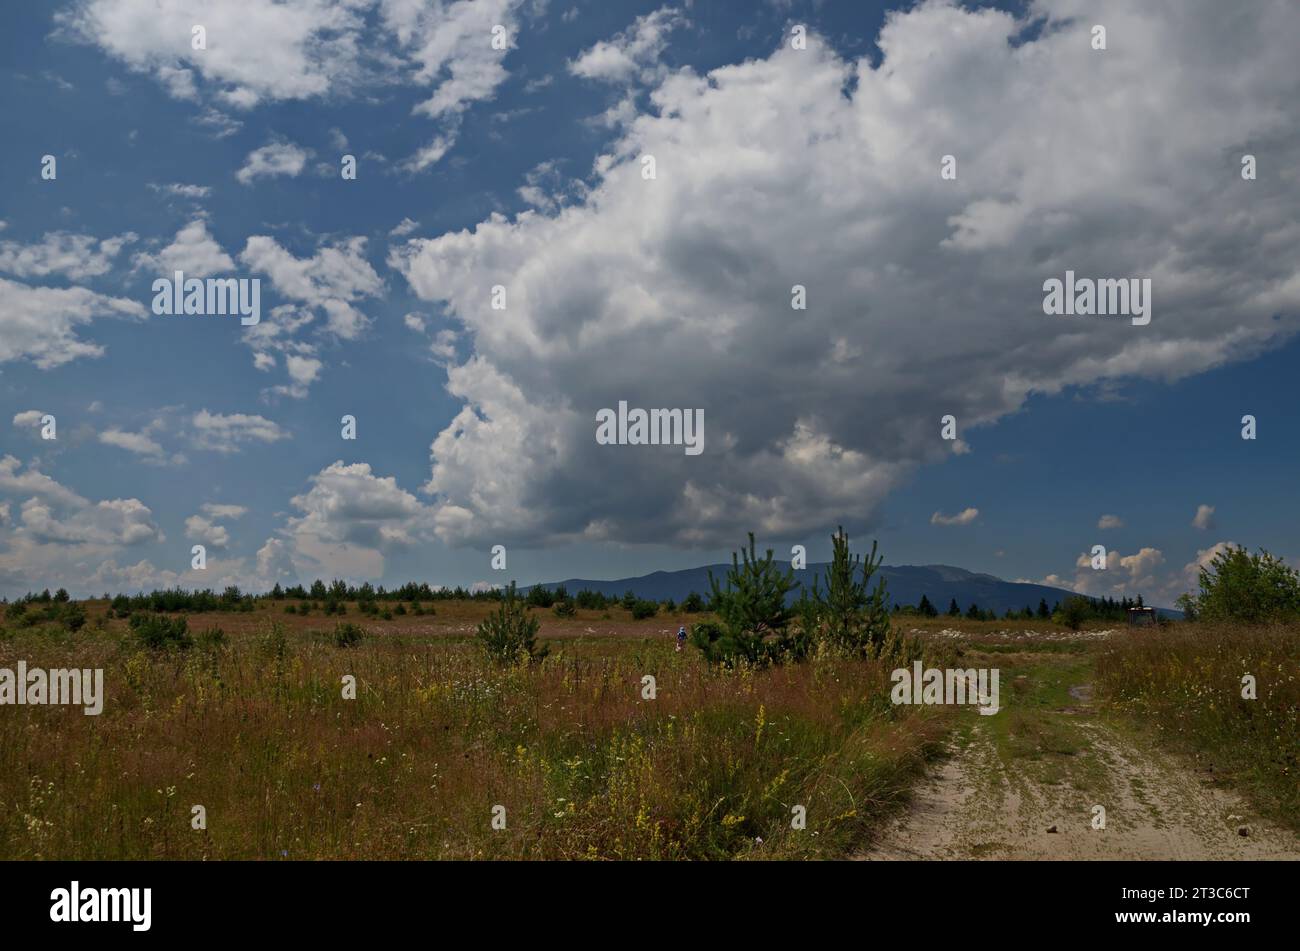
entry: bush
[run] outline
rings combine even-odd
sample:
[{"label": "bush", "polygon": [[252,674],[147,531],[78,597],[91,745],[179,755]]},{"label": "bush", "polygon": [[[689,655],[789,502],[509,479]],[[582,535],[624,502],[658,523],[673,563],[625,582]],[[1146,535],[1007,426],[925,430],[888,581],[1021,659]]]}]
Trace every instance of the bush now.
[{"label": "bush", "polygon": [[1079,630],[1083,623],[1092,615],[1092,604],[1089,599],[1079,596],[1071,596],[1066,599],[1052,619],[1073,631]]},{"label": "bush", "polygon": [[349,648],[357,646],[366,635],[366,631],[359,625],[349,622],[337,623],[333,635],[334,646],[341,648]]},{"label": "bush", "polygon": [[225,645],[226,641],[226,636],[224,630],[219,627],[212,627],[204,630],[197,635],[196,642],[199,647],[204,649],[211,650],[219,648]]},{"label": "bush", "polygon": [[140,614],[133,614],[129,622],[131,632],[143,647],[152,650],[164,650],[174,648],[184,650],[193,645],[188,630],[188,621],[183,617],[170,618],[164,615],[148,612]]},{"label": "bush", "polygon": [[553,607],[553,611],[556,616],[562,618],[571,618],[576,616],[577,610],[573,601],[569,600],[565,600],[556,602]]},{"label": "bush", "polygon": [[478,625],[476,635],[490,659],[499,664],[509,664],[524,661],[538,661],[548,653],[548,647],[538,647],[535,639],[541,623],[528,612],[527,605],[517,597],[515,585],[513,581],[503,596],[498,608]]},{"label": "bush", "polygon": [[60,613],[60,622],[65,629],[71,632],[75,632],[81,629],[85,624],[87,619],[84,606],[79,603],[65,603]]},{"label": "bush", "polygon": [[538,585],[536,585],[529,590],[527,598],[527,605],[543,608],[549,608],[554,604],[556,599],[552,592]]},{"label": "bush", "polygon": [[1300,573],[1263,549],[1253,556],[1244,547],[1230,547],[1216,554],[1209,565],[1200,569],[1199,580],[1200,593],[1192,603],[1194,616],[1209,621],[1223,620],[1255,623],[1293,619],[1300,615]]},{"label": "bush", "polygon": [[659,606],[656,602],[638,599],[632,604],[631,611],[633,619],[640,620],[655,616],[657,614]]}]

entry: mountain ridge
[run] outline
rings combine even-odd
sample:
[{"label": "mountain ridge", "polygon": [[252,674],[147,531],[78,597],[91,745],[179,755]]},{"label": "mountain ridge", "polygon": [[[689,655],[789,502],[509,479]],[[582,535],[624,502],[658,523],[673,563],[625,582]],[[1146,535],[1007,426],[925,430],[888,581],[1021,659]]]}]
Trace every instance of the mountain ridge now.
[{"label": "mountain ridge", "polygon": [[[876,575],[885,579],[888,605],[916,605],[924,594],[941,614],[954,597],[963,612],[973,603],[983,610],[994,610],[1001,616],[1008,610],[1018,611],[1028,606],[1036,610],[1040,600],[1046,600],[1049,606],[1079,593],[1068,589],[1028,582],[1007,581],[990,574],[976,572],[949,564],[881,566]],[[644,599],[659,601],[670,599],[680,602],[693,590],[706,597],[710,591],[708,576],[710,570],[721,583],[730,567],[730,563],[717,563],[688,569],[660,570],[640,575],[608,580],[573,578],[550,582],[540,582],[520,589],[525,591],[538,586],[552,591],[563,585],[571,595],[584,588],[609,596],[620,596],[630,589]],[[814,576],[825,578],[830,562],[816,562],[795,573],[797,581],[811,585]],[[1180,616],[1179,612],[1166,608],[1157,608],[1162,615]],[[790,568],[790,561],[774,561],[782,571]]]}]

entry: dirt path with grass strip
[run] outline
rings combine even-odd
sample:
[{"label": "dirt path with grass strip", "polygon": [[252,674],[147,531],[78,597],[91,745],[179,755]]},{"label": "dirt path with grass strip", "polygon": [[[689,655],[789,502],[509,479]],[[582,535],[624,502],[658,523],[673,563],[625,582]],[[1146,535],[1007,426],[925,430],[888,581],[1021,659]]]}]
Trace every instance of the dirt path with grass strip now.
[{"label": "dirt path with grass strip", "polygon": [[[868,860],[952,859],[1084,859],[1163,860],[1300,859],[1300,836],[1260,820],[1235,793],[1212,787],[1211,778],[1102,717],[1092,701],[1086,665],[1055,664],[1029,669],[1015,677],[1012,703],[992,718],[972,715],[952,741],[949,757],[939,761],[916,791],[912,807],[890,824],[860,858]],[[1105,829],[1093,828],[1096,805],[1105,808]]]}]

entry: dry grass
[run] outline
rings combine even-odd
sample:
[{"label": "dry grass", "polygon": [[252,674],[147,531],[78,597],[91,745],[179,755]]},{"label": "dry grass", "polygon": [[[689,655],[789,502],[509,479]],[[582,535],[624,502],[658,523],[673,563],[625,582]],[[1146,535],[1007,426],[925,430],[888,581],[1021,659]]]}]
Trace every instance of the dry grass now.
[{"label": "dry grass", "polygon": [[[438,602],[436,616],[376,621],[347,613],[372,632],[358,648],[335,648],[329,636],[335,617],[282,615],[278,610],[191,617],[191,633],[218,624],[227,632],[226,646],[160,654],[138,650],[118,620],[102,621],[104,605],[91,606],[91,623],[76,635],[32,628],[0,635],[0,666],[104,667],[106,706],[97,718],[69,708],[24,706],[0,708],[0,858],[100,859],[371,858],[691,858],[840,856],[896,806],[951,721],[936,708],[894,708],[888,701],[888,670],[880,664],[829,659],[773,670],[723,673],[705,668],[694,651],[673,652],[674,617],[633,622],[619,609],[562,620],[540,612],[553,655],[540,667],[501,670],[486,663],[468,633],[491,605]],[[790,829],[792,806],[806,806],[807,829]],[[207,830],[191,829],[191,806],[206,807]],[[357,677],[357,700],[341,698],[341,677]],[[494,804],[506,807],[506,830],[490,826]],[[642,699],[642,677],[657,679],[657,699]]]},{"label": "dry grass", "polygon": [[[1110,642],[1096,661],[1100,694],[1158,735],[1167,745],[1193,755],[1207,778],[1239,786],[1263,812],[1300,830],[1300,628],[1293,626],[1251,627],[1235,625],[1200,623],[1147,631]],[[1256,678],[1256,700],[1242,698],[1244,675]]]}]

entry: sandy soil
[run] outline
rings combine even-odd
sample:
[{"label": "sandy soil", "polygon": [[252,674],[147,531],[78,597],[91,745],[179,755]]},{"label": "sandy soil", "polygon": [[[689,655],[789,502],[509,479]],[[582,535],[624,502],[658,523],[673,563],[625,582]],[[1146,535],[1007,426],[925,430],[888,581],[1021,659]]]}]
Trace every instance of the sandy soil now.
[{"label": "sandy soil", "polygon": [[[1300,859],[1300,836],[1257,819],[1236,794],[1212,787],[1183,761],[1126,737],[1092,716],[1090,686],[1081,685],[1070,690],[1077,705],[1056,712],[1070,719],[1085,744],[1076,769],[1048,770],[1036,763],[1002,757],[987,724],[975,722],[966,744],[938,763],[917,793],[912,808],[894,822],[860,859],[874,860],[943,859],[1091,859],[1158,860]],[[1094,806],[1105,807],[1105,829],[1093,829]]]}]

